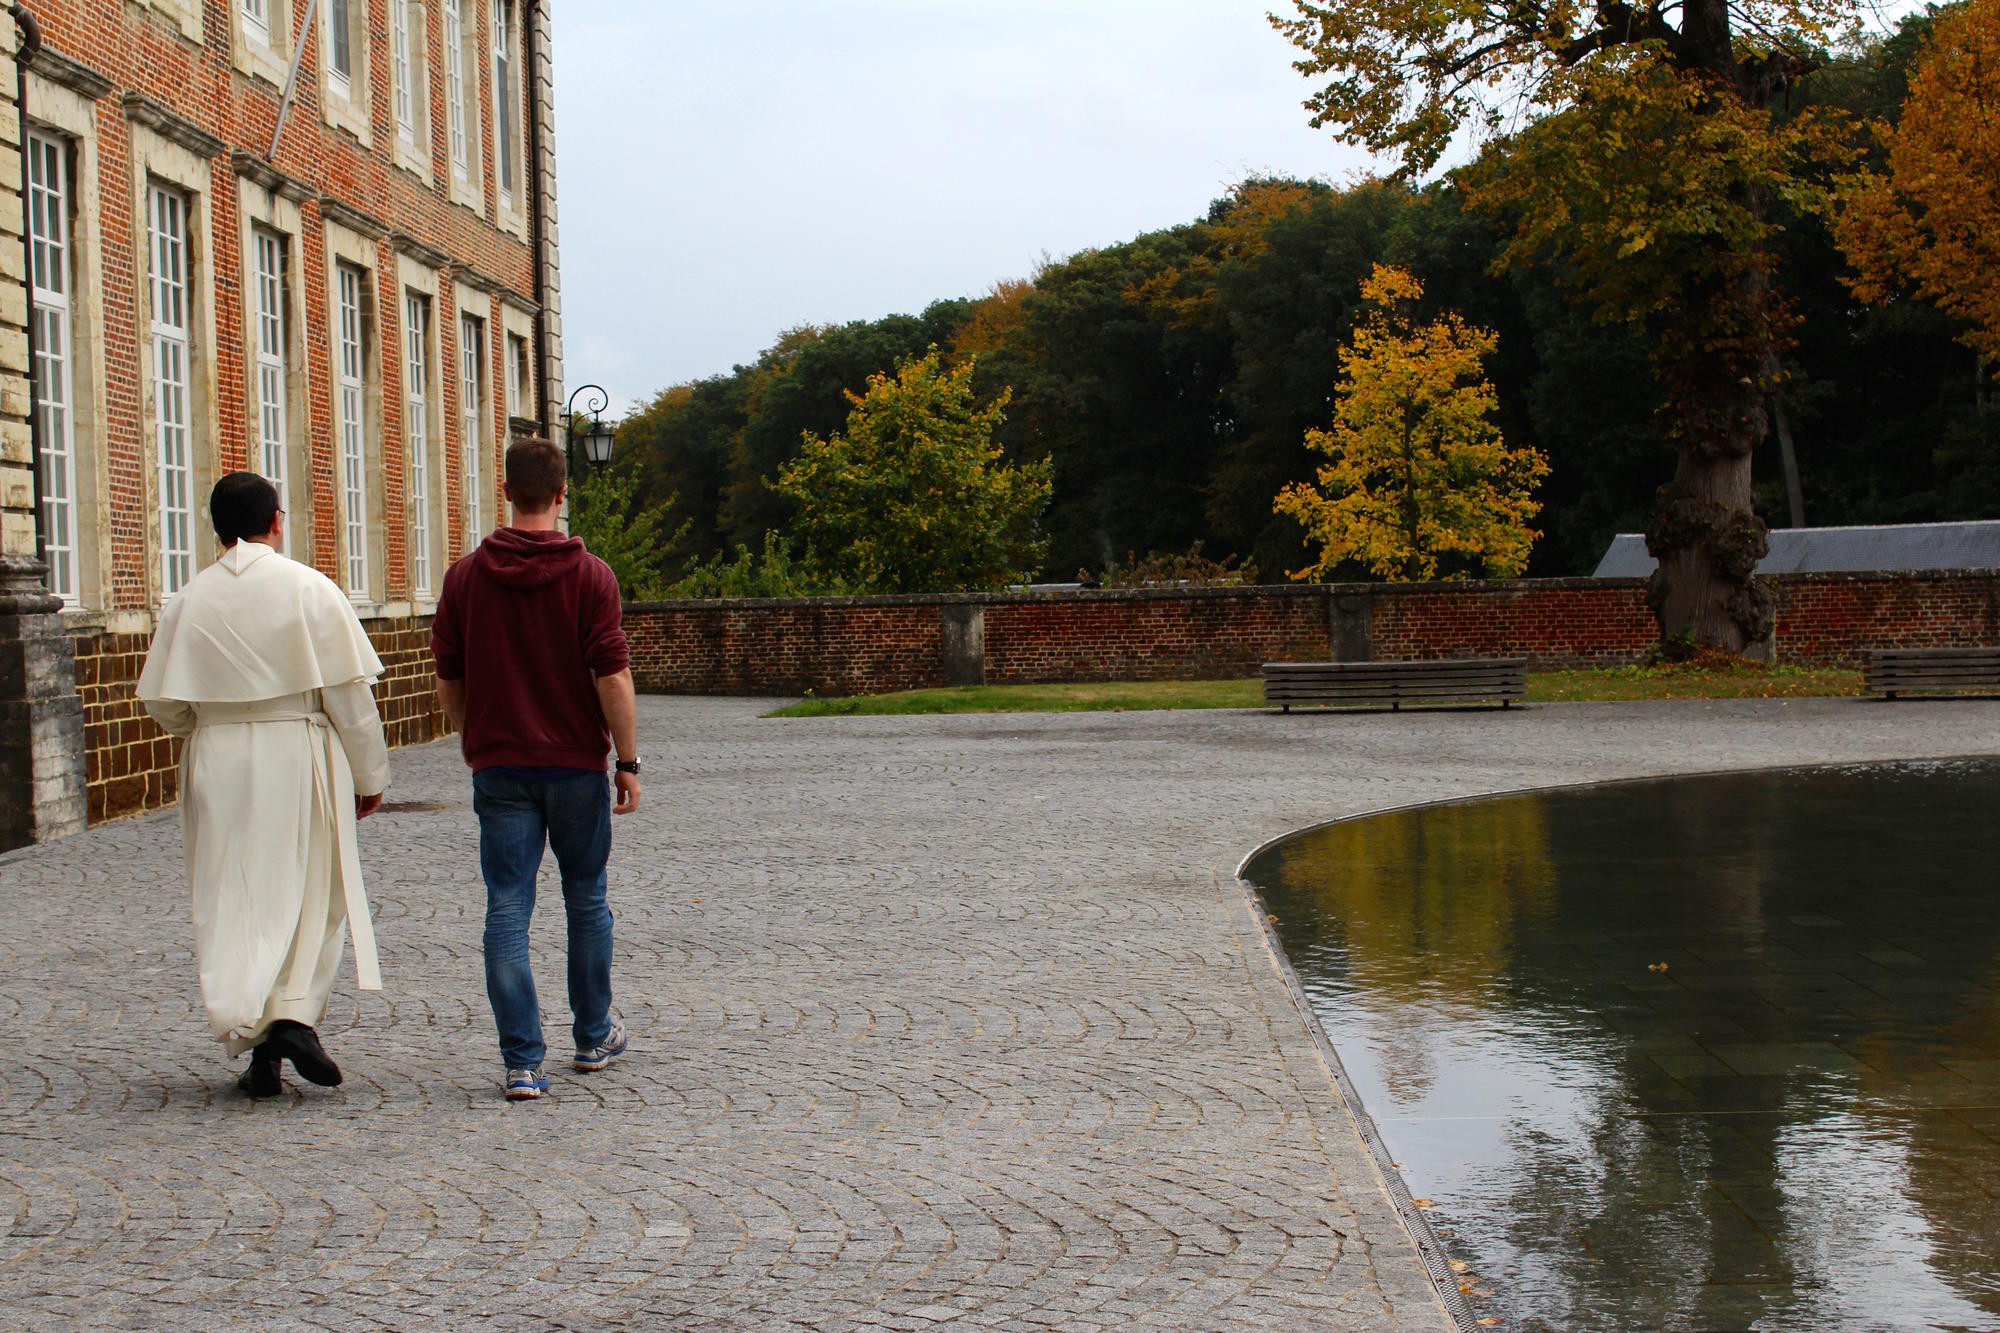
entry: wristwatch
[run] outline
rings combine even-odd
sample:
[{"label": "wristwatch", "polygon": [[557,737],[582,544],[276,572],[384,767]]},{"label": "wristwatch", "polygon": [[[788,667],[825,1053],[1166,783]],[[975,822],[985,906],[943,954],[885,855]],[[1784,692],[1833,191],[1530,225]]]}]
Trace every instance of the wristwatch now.
[{"label": "wristwatch", "polygon": [[631,760],[619,759],[615,761],[615,768],[617,772],[639,775],[641,771],[641,759],[636,757]]}]

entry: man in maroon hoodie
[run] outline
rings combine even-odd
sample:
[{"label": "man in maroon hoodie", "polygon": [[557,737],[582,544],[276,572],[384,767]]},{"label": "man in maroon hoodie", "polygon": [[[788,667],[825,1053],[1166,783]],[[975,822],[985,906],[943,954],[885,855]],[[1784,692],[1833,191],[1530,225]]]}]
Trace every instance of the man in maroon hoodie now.
[{"label": "man in maroon hoodie", "polygon": [[[556,527],[567,479],[563,452],[546,439],[519,439],[506,453],[504,491],[513,508],[513,526],[499,529],[448,570],[436,612],[431,640],[440,699],[461,736],[463,755],[472,770],[481,862],[488,898],[483,944],[488,994],[494,1012],[509,1100],[538,1099],[547,1089],[541,1016],[529,960],[528,930],[544,846],[553,849],[560,872],[568,926],[568,983],[577,1071],[602,1070],[627,1049],[626,1031],[610,1016],[612,920],[605,897],[611,814],[630,814],[641,798],[634,690],[617,583],[609,567]],[[606,780],[607,753],[617,753],[614,808]]]}]

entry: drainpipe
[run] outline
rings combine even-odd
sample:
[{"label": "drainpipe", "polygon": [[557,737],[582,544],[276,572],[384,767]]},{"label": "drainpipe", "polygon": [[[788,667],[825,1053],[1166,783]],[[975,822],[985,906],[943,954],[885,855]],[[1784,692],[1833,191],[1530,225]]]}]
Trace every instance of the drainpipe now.
[{"label": "drainpipe", "polygon": [[539,0],[526,0],[523,6],[523,59],[527,86],[534,90],[528,107],[527,143],[530,166],[534,179],[528,197],[534,287],[537,306],[534,327],[536,370],[541,434],[551,438],[553,430],[548,354],[546,260],[546,239],[543,196],[542,103],[546,94],[537,59],[542,6]]},{"label": "drainpipe", "polygon": [[12,3],[9,12],[20,31],[21,42],[17,50],[17,110],[19,121],[20,174],[23,214],[24,269],[23,290],[25,300],[31,466],[33,485],[35,558],[44,565],[44,578],[48,578],[45,502],[42,462],[44,447],[35,386],[37,366],[36,333],[34,319],[32,229],[32,203],[29,138],[26,126],[28,66],[43,45],[38,18],[22,3]]}]

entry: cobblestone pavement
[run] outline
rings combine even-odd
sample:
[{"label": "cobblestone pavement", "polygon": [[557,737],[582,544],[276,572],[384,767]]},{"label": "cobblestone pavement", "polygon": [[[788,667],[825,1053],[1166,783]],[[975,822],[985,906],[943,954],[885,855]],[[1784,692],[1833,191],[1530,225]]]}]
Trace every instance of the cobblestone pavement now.
[{"label": "cobblestone pavement", "polygon": [[[1332,716],[1207,713],[767,721],[749,701],[646,699],[641,712],[649,785],[643,813],[616,824],[617,1006],[635,1035],[630,1057],[588,1078],[552,1059],[553,1097],[536,1105],[503,1102],[479,958],[482,904],[467,780],[449,744],[397,753],[394,800],[442,807],[380,816],[362,830],[388,989],[376,996],[339,989],[323,1029],[348,1081],[255,1105],[240,1097],[199,1012],[174,815],[147,816],[0,860],[0,1196],[11,1216],[0,1244],[0,1300],[16,1328],[289,1329],[1185,1328],[1443,1329],[1448,1322],[1231,873],[1261,840],[1316,820],[1420,800],[1599,778],[1768,764],[2000,752],[2000,704],[1841,701],[1542,707],[1508,712]],[[552,1048],[566,1054],[558,908],[547,872],[535,943]]]}]

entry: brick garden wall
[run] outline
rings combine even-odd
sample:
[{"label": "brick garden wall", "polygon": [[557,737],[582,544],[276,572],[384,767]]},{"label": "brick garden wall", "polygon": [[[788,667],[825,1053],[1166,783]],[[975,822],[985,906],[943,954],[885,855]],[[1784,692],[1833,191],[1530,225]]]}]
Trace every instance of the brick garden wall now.
[{"label": "brick garden wall", "polygon": [[[77,685],[83,703],[88,816],[91,823],[170,805],[177,799],[180,745],[148,716],[134,693],[150,640],[148,634],[117,634],[85,629],[75,635]],[[374,689],[391,747],[423,743],[451,730],[437,699],[428,650],[429,618],[409,617],[363,622],[386,670]]]},{"label": "brick garden wall", "polygon": [[[636,678],[643,692],[705,694],[844,694],[927,687],[960,678],[951,626],[968,618],[977,626],[972,678],[997,683],[1217,678],[1253,675],[1261,661],[1525,655],[1537,670],[1628,664],[1644,660],[1658,639],[1641,580],[1562,579],[1391,585],[1315,585],[1246,588],[634,604],[626,610]],[[1855,665],[1866,647],[2000,644],[2000,571],[1795,575],[1771,579],[1778,600],[1777,659],[1792,664]]]}]

